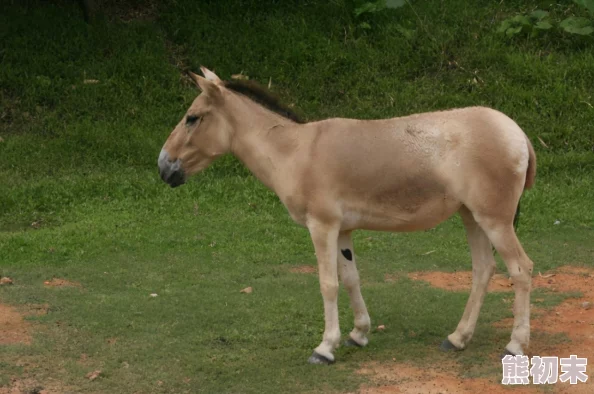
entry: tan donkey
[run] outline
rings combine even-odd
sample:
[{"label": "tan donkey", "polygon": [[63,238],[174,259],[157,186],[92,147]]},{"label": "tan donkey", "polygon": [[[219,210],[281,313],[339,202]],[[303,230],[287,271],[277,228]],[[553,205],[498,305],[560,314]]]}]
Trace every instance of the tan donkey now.
[{"label": "tan donkey", "polygon": [[356,229],[400,232],[430,229],[458,212],[462,217],[471,251],[473,276],[471,294],[456,330],[441,344],[444,350],[465,348],[473,334],[489,281],[495,269],[492,244],[504,261],[512,278],[515,294],[513,331],[505,352],[516,355],[523,354],[530,337],[530,301],[532,262],[525,253],[514,231],[513,222],[522,192],[533,185],[536,171],[535,153],[529,139],[515,122],[500,112],[480,106],[380,120],[329,119],[306,124],[257,86],[237,81],[224,81],[202,66],[203,77],[189,73],[202,91],[163,145],[158,161],[161,178],[173,187],[183,184],[188,177],[204,169],[221,155],[231,153],[244,163],[259,180],[276,193],[295,222],[309,229],[317,258],[325,318],[323,340],[309,359],[309,363],[332,363],[341,337],[338,318],[337,297],[340,277],[349,294],[355,320],[348,344],[366,346],[370,320],[360,289],[359,275],[355,263],[351,233]]}]

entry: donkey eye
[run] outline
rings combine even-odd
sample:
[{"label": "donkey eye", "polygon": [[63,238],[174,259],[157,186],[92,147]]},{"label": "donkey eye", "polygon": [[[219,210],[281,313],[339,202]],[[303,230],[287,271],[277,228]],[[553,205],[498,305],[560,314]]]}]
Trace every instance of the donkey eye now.
[{"label": "donkey eye", "polygon": [[197,122],[200,118],[199,116],[195,115],[188,115],[186,118],[186,126],[190,126]]}]

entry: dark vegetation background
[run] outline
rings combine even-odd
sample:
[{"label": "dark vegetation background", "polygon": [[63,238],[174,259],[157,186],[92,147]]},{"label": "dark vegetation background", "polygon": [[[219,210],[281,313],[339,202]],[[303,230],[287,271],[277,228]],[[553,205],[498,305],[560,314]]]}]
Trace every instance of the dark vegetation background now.
[{"label": "dark vegetation background", "polygon": [[[14,277],[15,286],[0,288],[0,300],[18,305],[49,304],[49,314],[31,318],[39,323],[35,342],[29,347],[0,347],[0,386],[9,382],[9,374],[59,379],[77,392],[257,392],[354,390],[363,378],[352,373],[363,360],[433,358],[434,346],[456,326],[467,296],[428,289],[396,274],[396,283],[385,283],[385,275],[422,269],[469,270],[469,259],[461,222],[456,218],[431,231],[415,234],[360,233],[355,241],[365,296],[374,322],[388,326],[386,334],[375,333],[368,350],[339,350],[342,368],[311,369],[304,361],[322,337],[322,310],[316,277],[288,273],[289,266],[315,263],[307,232],[294,226],[276,197],[264,188],[232,157],[225,157],[183,187],[172,190],[158,178],[156,161],[163,142],[198,92],[184,74],[205,65],[226,79],[239,72],[267,86],[308,120],[330,117],[383,118],[471,105],[487,105],[508,114],[525,130],[538,152],[537,186],[525,196],[519,235],[540,272],[565,264],[592,265],[594,258],[594,40],[591,34],[571,34],[557,27],[541,31],[527,27],[512,34],[496,32],[503,21],[543,8],[555,22],[568,17],[594,18],[573,1],[412,1],[399,8],[358,13],[363,0],[97,1],[91,22],[86,24],[78,1],[0,1],[0,275]],[[510,331],[491,328],[491,322],[509,315],[500,295],[489,295],[472,348],[457,357],[466,372],[479,376],[487,372],[474,368],[504,346]],[[84,288],[49,291],[40,284],[54,276],[81,282]],[[341,322],[344,333],[350,330],[352,317],[342,293]],[[103,378],[92,383],[82,378],[89,369],[102,369]],[[238,293],[245,286],[255,287],[251,296]],[[89,356],[89,364],[80,365],[81,352]],[[28,368],[14,360],[35,360]],[[160,297],[146,301],[152,291]],[[542,294],[544,304],[554,302]]]}]

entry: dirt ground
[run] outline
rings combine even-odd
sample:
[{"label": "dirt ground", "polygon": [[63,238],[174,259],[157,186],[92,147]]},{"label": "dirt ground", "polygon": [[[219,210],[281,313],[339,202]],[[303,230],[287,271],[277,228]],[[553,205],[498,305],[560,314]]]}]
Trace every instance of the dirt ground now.
[{"label": "dirt ground", "polygon": [[306,274],[317,273],[317,269],[315,266],[307,265],[300,265],[302,266],[298,266],[292,267],[288,270],[293,273],[299,273]]},{"label": "dirt ground", "polygon": [[[583,357],[594,357],[594,269],[563,267],[555,271],[534,275],[532,288],[541,288],[551,292],[582,293],[581,298],[569,298],[550,310],[532,309],[532,330],[552,334],[564,333],[570,342],[532,342],[528,355],[568,357],[571,353]],[[532,385],[507,387],[500,384],[500,376],[489,378],[463,378],[459,376],[460,366],[453,362],[425,368],[398,362],[369,363],[357,372],[369,377],[372,383],[360,386],[360,394],[402,393],[407,394],[432,394],[453,393],[468,394],[480,392],[497,394],[502,393],[531,393],[588,394],[594,393],[592,366],[588,367],[589,382],[571,386],[567,383],[543,386]],[[11,306],[0,304],[0,345],[31,343],[30,324],[23,316],[47,313],[48,305],[29,305],[23,313]],[[471,272],[444,273],[440,272],[417,272],[408,274],[410,279],[428,282],[435,287],[451,291],[469,291],[471,282]],[[34,392],[47,394],[61,392],[57,385],[39,386],[33,380],[12,378],[10,387],[0,387],[0,394],[16,394]],[[498,274],[494,276],[489,286],[490,291],[513,292],[513,286],[505,275]],[[72,286],[80,288],[80,284],[56,278],[43,284],[50,287]],[[317,270],[312,266],[300,266],[289,269],[295,273],[313,273]],[[512,319],[506,319],[495,324],[499,327],[511,327]],[[387,282],[394,279],[387,276]]]},{"label": "dirt ground", "polygon": [[31,340],[31,337],[29,333],[29,324],[24,320],[22,315],[14,308],[6,305],[0,304],[0,345],[12,344],[17,343],[30,344]]},{"label": "dirt ground", "polygon": [[52,278],[51,280],[43,282],[46,287],[82,287],[80,283],[69,281],[65,279],[57,278]]},{"label": "dirt ground", "polygon": [[[13,345],[18,344],[29,345],[32,340],[31,334],[32,324],[23,318],[27,316],[34,316],[46,314],[50,305],[44,304],[29,304],[23,307],[18,310],[14,307],[0,303],[0,346],[5,345]],[[14,376],[11,377],[9,386],[0,387],[0,394],[28,394],[32,393],[43,394],[60,394],[68,391],[58,382],[51,381],[41,384],[33,379],[29,378],[20,379]],[[50,281],[46,281],[43,285],[51,287],[61,287],[68,286],[81,287],[80,284],[57,278],[54,278]],[[16,365],[23,366],[26,373],[28,363],[20,361]]]},{"label": "dirt ground", "polygon": [[[555,292],[574,293],[578,292],[583,295],[579,298],[569,298],[550,310],[532,309],[532,330],[552,334],[563,333],[569,338],[570,342],[556,343],[559,341],[532,341],[526,355],[569,357],[572,353],[582,357],[594,358],[594,269],[571,267],[563,267],[554,271],[535,275],[533,279],[533,288],[540,288]],[[594,393],[594,385],[592,381],[593,369],[591,365],[587,368],[588,382],[571,386],[568,382],[542,386],[532,384],[525,386],[505,386],[500,383],[501,375],[490,378],[461,378],[458,373],[461,369],[454,361],[449,364],[423,368],[403,363],[374,363],[366,365],[357,372],[370,378],[374,384],[363,385],[359,393],[369,394],[404,393],[408,394],[477,393],[535,393],[590,394]],[[426,281],[435,287],[451,291],[470,291],[472,272],[445,273],[441,272],[416,272],[408,274],[410,279]],[[489,285],[489,291],[506,292],[513,292],[513,285],[505,275],[498,274],[494,276]],[[495,324],[499,327],[512,328],[513,319],[506,319]],[[391,276],[387,276],[387,282],[395,279]]]}]

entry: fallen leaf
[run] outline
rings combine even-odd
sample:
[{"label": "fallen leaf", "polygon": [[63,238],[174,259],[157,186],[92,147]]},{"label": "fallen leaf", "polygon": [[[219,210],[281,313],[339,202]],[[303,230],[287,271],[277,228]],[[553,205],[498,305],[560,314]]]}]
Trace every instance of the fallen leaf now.
[{"label": "fallen leaf", "polygon": [[240,289],[240,293],[251,294],[253,292],[253,288],[250,286],[251,287],[247,287],[241,290]]},{"label": "fallen leaf", "polygon": [[0,285],[8,285],[13,284],[13,280],[11,278],[7,277],[4,277],[0,279]]},{"label": "fallen leaf", "polygon": [[50,281],[44,281],[44,285],[49,285],[50,283]]},{"label": "fallen leaf", "polygon": [[4,142],[4,140],[1,136],[0,138],[0,143],[3,142]]},{"label": "fallen leaf", "polygon": [[385,329],[385,325],[379,325],[377,328],[378,331],[384,331]]},{"label": "fallen leaf", "polygon": [[537,136],[537,138],[543,147],[548,148],[548,146],[541,138]]},{"label": "fallen leaf", "polygon": [[156,297],[159,295],[156,293],[152,293],[151,292],[150,297]]},{"label": "fallen leaf", "polygon": [[101,376],[102,371],[100,370],[94,370],[96,371],[89,372],[85,377],[90,380],[92,381],[96,379]]},{"label": "fallen leaf", "polygon": [[425,253],[424,254],[424,255],[428,255],[434,253],[435,251],[436,250],[432,250],[430,251],[429,251]]},{"label": "fallen leaf", "polygon": [[99,80],[93,79],[86,79],[82,82],[85,84],[95,84],[99,83]]}]

